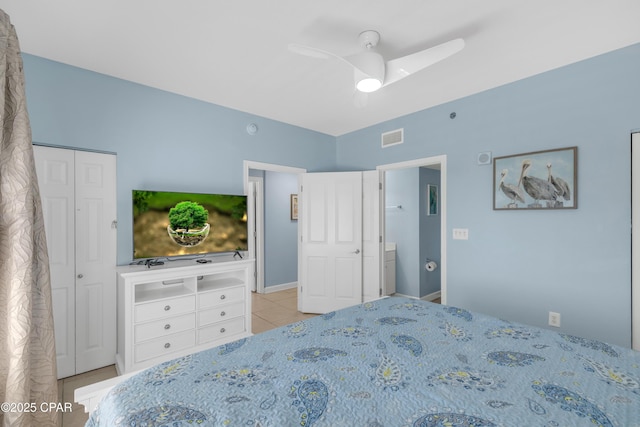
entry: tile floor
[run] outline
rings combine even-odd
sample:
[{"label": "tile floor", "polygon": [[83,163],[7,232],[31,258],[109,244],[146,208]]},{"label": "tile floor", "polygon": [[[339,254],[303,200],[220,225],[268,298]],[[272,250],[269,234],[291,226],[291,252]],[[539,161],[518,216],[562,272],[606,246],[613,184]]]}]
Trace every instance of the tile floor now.
[{"label": "tile floor", "polygon": [[[297,288],[266,294],[252,294],[252,332],[255,334],[311,317],[314,315],[297,312]],[[88,419],[88,414],[84,412],[84,407],[74,402],[74,392],[76,388],[117,376],[114,365],[63,379],[58,381],[59,402],[73,402],[72,411],[67,413],[61,413],[60,425],[64,427],[83,427]]]},{"label": "tile floor", "polygon": [[85,413],[84,406],[75,403],[74,398],[74,393],[75,389],[84,386],[111,378],[117,376],[114,364],[106,367],[87,372],[82,374],[58,380],[58,394],[60,402],[72,402],[72,407],[70,412],[64,412],[59,414],[60,420],[59,425],[63,427],[80,427],[84,426],[88,419],[88,413]]},{"label": "tile floor", "polygon": [[297,288],[294,288],[286,290],[264,294],[252,293],[252,332],[255,334],[295,322],[313,317],[313,314],[306,314],[302,313],[297,310]]}]

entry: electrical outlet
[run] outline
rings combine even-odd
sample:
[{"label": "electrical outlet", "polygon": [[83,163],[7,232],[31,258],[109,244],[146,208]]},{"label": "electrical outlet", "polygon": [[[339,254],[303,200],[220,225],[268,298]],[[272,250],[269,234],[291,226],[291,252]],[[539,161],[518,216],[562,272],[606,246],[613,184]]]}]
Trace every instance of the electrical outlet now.
[{"label": "electrical outlet", "polygon": [[453,239],[456,240],[468,240],[469,230],[465,228],[466,229],[458,228],[454,228],[453,231]]},{"label": "electrical outlet", "polygon": [[556,327],[560,327],[561,323],[561,317],[560,313],[554,312],[549,312],[548,324],[551,326]]}]

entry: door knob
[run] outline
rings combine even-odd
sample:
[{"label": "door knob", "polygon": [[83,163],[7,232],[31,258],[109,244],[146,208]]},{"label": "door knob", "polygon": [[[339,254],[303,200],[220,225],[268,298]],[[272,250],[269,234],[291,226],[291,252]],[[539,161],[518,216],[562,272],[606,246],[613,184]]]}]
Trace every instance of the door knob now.
[{"label": "door knob", "polygon": [[83,274],[78,274],[77,277],[79,279],[83,278]]},{"label": "door knob", "polygon": [[357,249],[352,253],[358,254],[361,252],[359,251],[361,250]]}]

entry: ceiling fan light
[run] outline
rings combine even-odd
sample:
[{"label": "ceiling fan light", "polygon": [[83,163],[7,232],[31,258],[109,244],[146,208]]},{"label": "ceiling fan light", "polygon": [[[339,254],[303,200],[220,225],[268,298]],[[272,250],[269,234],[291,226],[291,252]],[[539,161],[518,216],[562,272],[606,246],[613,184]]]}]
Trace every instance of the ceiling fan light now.
[{"label": "ceiling fan light", "polygon": [[356,87],[359,91],[363,92],[368,93],[376,91],[382,87],[382,82],[378,79],[370,77],[367,77],[362,79],[357,82]]}]

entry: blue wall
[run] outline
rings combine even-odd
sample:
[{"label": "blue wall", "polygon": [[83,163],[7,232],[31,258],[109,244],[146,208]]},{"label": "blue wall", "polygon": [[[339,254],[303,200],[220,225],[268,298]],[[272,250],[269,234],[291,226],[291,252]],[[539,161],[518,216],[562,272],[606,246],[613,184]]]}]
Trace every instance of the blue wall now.
[{"label": "blue wall", "polygon": [[[419,216],[420,222],[420,263],[419,267],[420,275],[420,298],[437,292],[441,290],[441,268],[439,267],[441,263],[441,222],[440,207],[438,204],[438,213],[435,215],[427,215],[428,209],[428,185],[435,185],[438,189],[438,197],[440,194],[440,171],[427,168],[420,168],[419,186],[420,208]],[[427,259],[435,261],[438,265],[437,269],[431,272],[426,270],[425,265]]]},{"label": "blue wall", "polygon": [[427,216],[427,184],[440,185],[440,171],[426,168],[411,167],[413,168],[389,170],[385,173],[385,242],[396,243],[396,293],[419,298],[440,291],[440,268],[433,272],[426,272],[425,263],[427,258],[440,263],[440,215]]},{"label": "blue wall", "polygon": [[297,220],[292,220],[290,216],[290,195],[297,193],[298,178],[295,174],[266,171],[264,183],[265,215],[264,220],[265,248],[264,252],[265,258],[265,287],[297,283],[298,277],[297,267],[298,257],[298,237]]},{"label": "blue wall", "polygon": [[[630,169],[630,132],[640,128],[640,44],[623,49],[345,135],[337,138],[337,168],[370,169],[380,165],[445,154],[447,158],[447,293],[447,303],[508,319],[546,327],[549,310],[562,314],[562,331],[627,346],[631,344]],[[477,152],[489,151],[498,156],[578,145],[578,209],[561,211],[492,211],[492,167],[476,165]],[[380,133],[404,127],[405,144],[380,149]],[[451,240],[451,228],[469,228],[469,241]],[[456,119],[450,119],[450,113],[456,111]]]},{"label": "blue wall", "polygon": [[[380,165],[443,154],[447,156],[448,211],[447,215],[448,303],[535,325],[546,326],[548,310],[562,313],[562,331],[630,346],[631,313],[630,302],[630,131],[640,129],[640,44],[335,138],[314,132],[24,54],[27,98],[34,142],[114,152],[118,154],[118,262],[125,263],[131,259],[131,188],[201,191],[242,192],[242,163],[244,159],[306,168],[310,171],[372,169]],[[476,166],[476,153],[487,150],[497,156],[578,145],[579,209],[553,212],[492,211],[492,167]],[[380,133],[403,127],[405,143],[381,150]],[[451,240],[451,228],[469,228],[469,241]],[[261,128],[257,135],[249,137],[244,128],[253,121]],[[458,116],[453,120],[448,117],[454,110]]]},{"label": "blue wall", "polygon": [[385,176],[385,202],[386,206],[385,213],[385,242],[396,243],[396,293],[414,297],[420,297],[420,230],[420,223],[419,216],[420,212],[419,181],[419,168],[414,168],[388,171]]},{"label": "blue wall", "polygon": [[[243,160],[247,160],[306,168],[310,171],[329,170],[335,165],[335,138],[319,133],[125,81],[29,55],[23,54],[27,99],[34,142],[38,143],[112,152],[117,153],[118,264],[130,263],[132,256],[132,216],[131,189],[148,189],[176,191],[243,193]],[[248,123],[256,123],[260,129],[254,137],[245,132]]]}]

